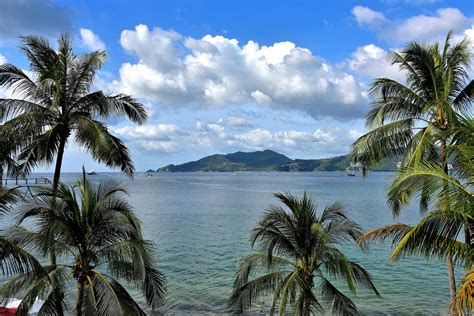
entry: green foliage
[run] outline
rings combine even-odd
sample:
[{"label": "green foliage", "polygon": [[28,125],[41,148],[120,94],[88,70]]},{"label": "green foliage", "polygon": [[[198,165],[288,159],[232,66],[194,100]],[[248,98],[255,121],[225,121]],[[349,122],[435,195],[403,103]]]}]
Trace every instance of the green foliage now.
[{"label": "green foliage", "polygon": [[[384,77],[377,79],[372,83],[371,92],[375,99],[373,106],[367,117],[366,124],[371,130],[352,145],[352,157],[367,167],[385,158],[401,154],[401,170],[391,186],[388,195],[388,203],[395,216],[417,195],[420,202],[420,213],[430,212],[414,227],[401,224],[392,225],[374,230],[361,237],[361,243],[377,239],[392,239],[395,250],[390,258],[394,260],[407,255],[417,255],[447,259],[451,297],[454,301],[457,293],[452,264],[453,260],[472,268],[474,256],[473,246],[474,228],[473,166],[474,156],[474,123],[470,116],[472,103],[474,99],[474,81],[470,80],[468,75],[471,59],[469,43],[465,39],[454,45],[450,44],[451,32],[441,49],[438,43],[427,45],[412,42],[399,53],[393,53],[393,64],[397,64],[406,76],[406,85]],[[448,162],[452,163],[452,171],[448,166]],[[457,240],[464,235],[464,241]],[[452,301],[451,306],[457,305]]]},{"label": "green foliage", "polygon": [[[71,286],[77,286],[75,311],[77,315],[145,315],[145,313],[121,284],[120,280],[141,290],[148,305],[153,309],[159,307],[165,299],[165,277],[157,270],[153,257],[154,246],[151,242],[143,239],[140,222],[132,208],[124,198],[125,191],[123,187],[111,182],[103,182],[98,185],[91,184],[84,176],[73,188],[60,183],[56,193],[50,187],[39,189],[34,199],[25,204],[17,216],[18,225],[30,218],[34,219],[34,225],[31,229],[20,226],[12,226],[6,233],[5,240],[19,247],[47,256],[54,253],[60,263],[54,265],[29,267],[26,271],[12,271],[17,272],[0,290],[0,294],[3,299],[14,297],[23,297],[19,309],[26,314],[37,297],[46,301],[38,315],[62,314],[62,309],[68,310],[67,304],[73,293]],[[11,263],[2,261],[8,267],[15,267]]]},{"label": "green foliage", "polygon": [[[229,301],[230,308],[235,311],[242,311],[250,308],[261,299],[271,296],[270,315],[278,309],[278,315],[284,315],[289,304],[296,315],[308,315],[322,312],[326,306],[331,306],[332,314],[353,315],[357,314],[357,309],[352,300],[340,291],[330,280],[339,280],[345,282],[352,293],[356,294],[356,286],[362,286],[379,295],[368,272],[355,262],[349,260],[339,249],[342,244],[356,240],[362,232],[359,226],[345,215],[343,208],[339,203],[328,205],[318,217],[315,202],[305,194],[300,198],[287,193],[274,195],[284,206],[270,206],[251,233],[251,244],[258,250],[242,259],[235,277],[233,293]],[[315,294],[317,288],[321,295]]]},{"label": "green foliage", "polygon": [[91,92],[94,77],[104,62],[106,55],[104,51],[96,51],[79,56],[74,53],[69,37],[64,35],[59,38],[57,50],[53,48],[46,39],[34,36],[21,37],[21,49],[29,61],[30,69],[34,75],[32,79],[20,69],[11,64],[0,65],[0,87],[10,89],[15,98],[0,100],[0,119],[5,121],[4,128],[13,131],[21,131],[21,138],[18,146],[21,151],[18,156],[21,172],[28,173],[38,164],[50,164],[57,160],[53,184],[57,186],[59,179],[63,153],[70,136],[74,136],[76,142],[92,155],[94,159],[111,167],[118,167],[124,172],[131,175],[134,169],[129,152],[121,140],[112,135],[105,124],[98,120],[116,116],[125,116],[137,123],[143,123],[147,117],[144,107],[130,96],[120,94],[116,95],[107,94],[100,91]]}]

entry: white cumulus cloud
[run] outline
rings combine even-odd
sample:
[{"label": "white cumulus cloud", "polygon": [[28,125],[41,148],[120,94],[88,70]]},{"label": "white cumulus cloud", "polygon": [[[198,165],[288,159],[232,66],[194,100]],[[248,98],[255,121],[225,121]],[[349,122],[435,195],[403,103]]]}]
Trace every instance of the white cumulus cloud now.
[{"label": "white cumulus cloud", "polygon": [[356,6],[352,9],[352,13],[360,26],[367,27],[378,33],[379,37],[391,43],[398,44],[403,44],[410,41],[419,41],[430,42],[443,40],[449,31],[454,31],[455,34],[461,34],[474,20],[466,16],[457,8],[439,8],[434,13],[428,14],[421,14],[398,20],[388,18],[381,12],[375,11],[367,7],[360,6]]},{"label": "white cumulus cloud", "polygon": [[105,45],[99,37],[99,36],[95,34],[92,30],[84,28],[80,28],[80,33],[82,44],[86,47],[91,50],[105,50],[106,46]]},{"label": "white cumulus cloud", "polygon": [[355,6],[351,11],[359,25],[364,26],[374,27],[379,26],[387,21],[383,13],[376,11],[364,6]]},{"label": "white cumulus cloud", "polygon": [[242,45],[237,40],[224,37],[207,35],[199,39],[184,36],[172,30],[165,30],[158,27],[151,29],[144,25],[137,25],[134,30],[123,30],[120,41],[124,49],[139,58],[137,63],[123,63],[119,71],[120,79],[111,82],[111,88],[140,97],[167,107],[178,107],[189,106],[201,108],[235,105],[255,104],[281,109],[301,111],[315,118],[326,117],[351,118],[364,116],[367,100],[364,96],[364,89],[353,76],[329,64],[307,49],[299,47],[291,42],[281,42],[268,46],[262,46],[252,40]]},{"label": "white cumulus cloud", "polygon": [[383,49],[373,44],[369,44],[358,48],[351,54],[351,58],[346,60],[346,64],[350,70],[369,78],[375,78],[386,77],[400,81],[404,80],[404,74],[399,69],[399,65],[391,65],[391,57],[389,53]]},{"label": "white cumulus cloud", "polygon": [[398,43],[402,43],[410,40],[427,41],[440,40],[444,38],[448,32],[452,30],[456,32],[462,31],[470,23],[470,19],[465,16],[458,8],[441,8],[437,10],[435,15],[425,15],[423,14],[411,17],[405,20],[395,23],[393,27],[382,33],[382,36]]}]

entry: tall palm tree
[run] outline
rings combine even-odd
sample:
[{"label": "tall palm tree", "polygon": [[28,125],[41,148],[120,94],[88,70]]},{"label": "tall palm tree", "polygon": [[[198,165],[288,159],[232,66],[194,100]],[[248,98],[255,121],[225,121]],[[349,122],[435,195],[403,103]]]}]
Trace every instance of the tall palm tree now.
[{"label": "tall palm tree", "polygon": [[[61,263],[27,271],[12,278],[0,289],[1,297],[23,297],[19,309],[19,313],[26,314],[37,297],[45,300],[39,315],[62,314],[61,305],[67,311],[66,299],[72,296],[76,298],[75,311],[76,315],[146,315],[143,310],[118,280],[125,281],[130,286],[141,289],[147,304],[153,309],[158,307],[163,302],[165,293],[165,278],[156,268],[152,254],[154,248],[152,243],[142,238],[141,225],[132,208],[124,198],[124,188],[111,182],[104,182],[97,186],[90,183],[84,175],[73,188],[60,183],[57,192],[53,192],[52,188],[41,189],[33,202],[27,205],[18,215],[19,225],[27,218],[36,217],[36,224],[33,230],[18,226],[11,228],[6,236],[9,240],[27,249],[38,251],[44,255],[54,251]],[[71,287],[74,283],[76,288],[74,296]]]},{"label": "tall palm tree", "polygon": [[[469,111],[474,97],[474,81],[470,80],[467,71],[470,67],[471,57],[469,42],[465,39],[454,45],[450,43],[452,33],[449,33],[442,48],[437,44],[425,45],[412,41],[400,53],[392,52],[392,63],[398,65],[406,76],[406,84],[387,78],[377,78],[371,85],[370,93],[375,97],[373,107],[367,115],[366,126],[371,130],[353,143],[352,152],[354,159],[362,163],[365,175],[369,166],[384,159],[401,155],[401,170],[413,168],[422,163],[438,163],[444,172],[448,173],[447,147],[451,140],[447,131],[458,124],[458,114]],[[425,184],[420,189],[420,212],[426,212],[432,193]],[[448,255],[448,267],[451,299],[454,299],[456,288],[452,263]],[[400,212],[401,203],[392,203],[392,209],[395,216]]]},{"label": "tall palm tree", "polygon": [[[328,205],[318,217],[314,201],[305,193],[301,199],[289,194],[279,194],[274,196],[286,206],[287,210],[280,206],[272,206],[265,214],[251,233],[251,244],[257,247],[259,251],[242,258],[235,280],[233,293],[229,302],[231,308],[240,311],[250,308],[260,298],[272,295],[271,314],[278,308],[278,315],[284,314],[288,303],[292,305],[294,312],[299,315],[309,315],[323,310],[323,304],[332,305],[332,313],[350,315],[357,314],[357,309],[353,301],[339,290],[329,279],[345,281],[350,291],[355,294],[357,285],[365,287],[379,295],[368,272],[357,263],[349,260],[340,250],[341,244],[356,240],[362,233],[361,228],[354,222],[346,217],[342,206],[338,203]],[[316,287],[320,290],[320,296],[315,293]]]},{"label": "tall palm tree", "polygon": [[30,69],[34,75],[32,79],[20,69],[11,64],[0,65],[0,87],[11,89],[15,98],[0,99],[0,117],[7,121],[5,125],[14,130],[21,130],[23,136],[29,140],[19,157],[22,162],[22,168],[26,173],[39,163],[51,164],[56,160],[53,181],[53,189],[56,190],[59,182],[64,151],[70,136],[74,136],[76,142],[81,145],[98,161],[110,167],[120,167],[122,171],[130,175],[134,172],[134,167],[128,150],[122,141],[111,134],[105,123],[99,121],[115,115],[126,116],[132,121],[140,124],[144,122],[147,116],[144,107],[130,96],[121,94],[113,95],[98,91],[91,92],[95,75],[101,67],[106,55],[104,51],[96,51],[79,56],[74,53],[69,37],[65,35],[59,38],[57,51],[51,47],[46,39],[34,36],[21,37],[21,48],[30,63]]},{"label": "tall palm tree", "polygon": [[[474,300],[466,298],[470,284],[472,287],[472,268],[474,260],[474,194],[472,190],[474,183],[474,120],[468,116],[458,116],[459,125],[450,130],[452,142],[446,149],[453,168],[448,176],[442,167],[434,163],[426,162],[402,171],[389,190],[389,203],[403,206],[408,203],[413,192],[418,192],[418,197],[424,188],[432,194],[431,212],[413,227],[401,224],[390,225],[366,233],[359,238],[359,242],[364,244],[377,239],[391,239],[394,246],[394,251],[391,257],[394,261],[402,256],[411,255],[419,255],[427,257],[450,258],[464,265],[468,272],[464,285],[459,289],[452,306],[456,308],[455,312],[462,314],[460,309],[465,308],[471,311],[474,307]],[[464,235],[464,241],[458,239]]]}]

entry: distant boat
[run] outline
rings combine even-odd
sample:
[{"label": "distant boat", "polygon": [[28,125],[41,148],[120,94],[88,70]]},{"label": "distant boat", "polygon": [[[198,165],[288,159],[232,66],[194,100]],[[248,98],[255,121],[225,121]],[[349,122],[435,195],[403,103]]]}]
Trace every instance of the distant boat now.
[{"label": "distant boat", "polygon": [[346,168],[346,172],[347,176],[354,176],[356,175],[355,168],[355,164],[351,163],[349,167]]},{"label": "distant boat", "polygon": [[153,177],[153,175],[154,174],[148,173],[144,176],[149,177]]},{"label": "distant boat", "polygon": [[97,173],[93,170],[91,170],[86,173],[89,175],[97,175]]}]

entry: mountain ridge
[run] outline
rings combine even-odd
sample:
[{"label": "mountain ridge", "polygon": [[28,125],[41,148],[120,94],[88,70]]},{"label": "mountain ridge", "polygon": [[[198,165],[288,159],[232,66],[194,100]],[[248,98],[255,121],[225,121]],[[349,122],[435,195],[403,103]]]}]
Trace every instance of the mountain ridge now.
[{"label": "mountain ridge", "polygon": [[[239,151],[228,154],[215,154],[204,157],[198,160],[192,161],[177,165],[171,164],[157,169],[156,172],[224,172],[247,171],[278,171],[283,172],[296,171],[300,172],[321,171],[342,171],[349,167],[351,160],[349,155],[344,155],[321,159],[292,159],[282,154],[271,150],[268,149],[260,151],[248,152]],[[395,170],[398,159],[392,159],[381,163],[371,169],[374,171],[390,171]]]}]

